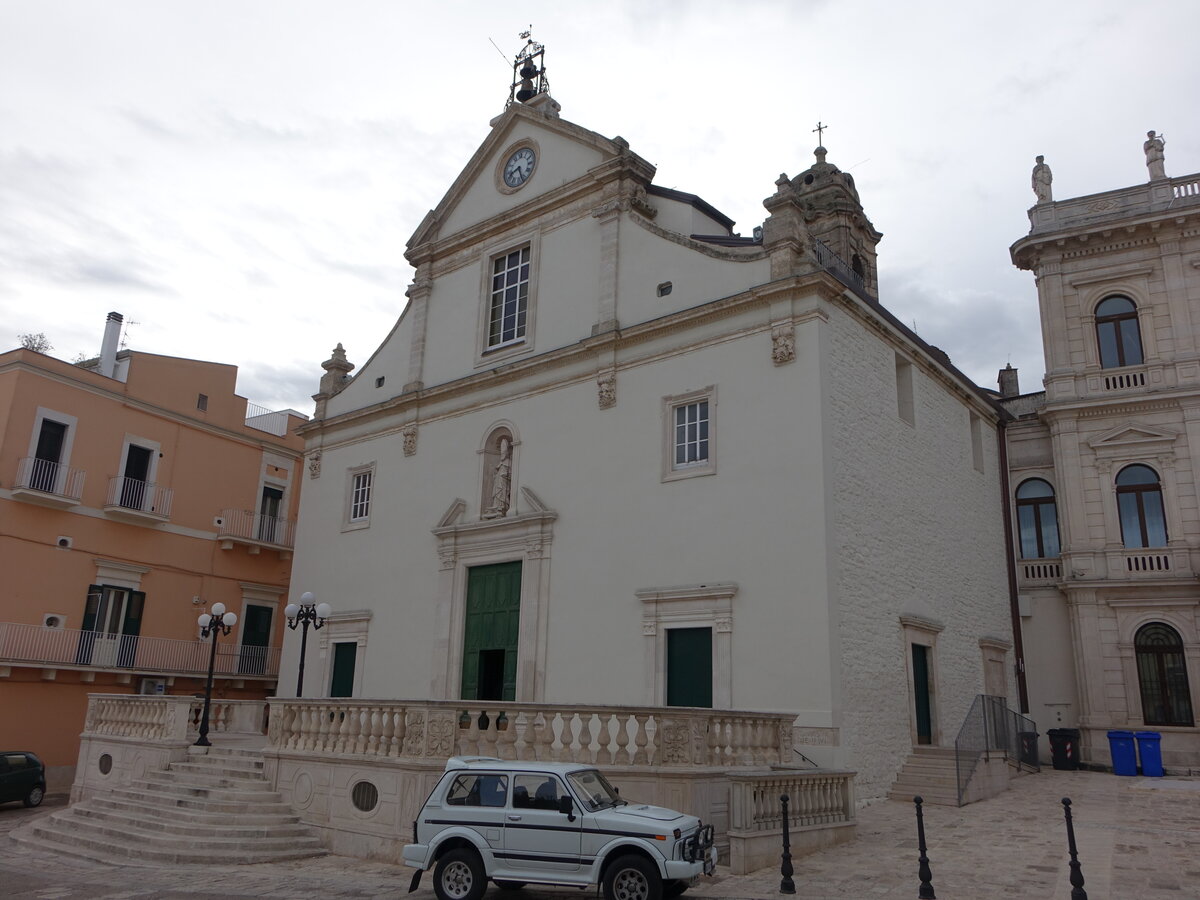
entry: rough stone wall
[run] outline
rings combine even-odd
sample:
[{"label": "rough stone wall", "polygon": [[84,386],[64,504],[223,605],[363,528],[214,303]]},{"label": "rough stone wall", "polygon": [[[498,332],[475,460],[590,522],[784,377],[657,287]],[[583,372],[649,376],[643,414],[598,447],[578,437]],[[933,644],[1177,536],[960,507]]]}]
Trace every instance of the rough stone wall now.
[{"label": "rough stone wall", "polygon": [[[913,745],[906,647],[899,616],[912,613],[945,625],[937,637],[933,663],[935,740],[950,746],[975,695],[983,690],[982,654],[978,642],[983,635],[1011,639],[1000,488],[995,428],[983,418],[983,473],[974,468],[968,405],[918,365],[914,367],[915,426],[898,416],[894,346],[835,306],[828,330],[831,340],[828,393],[836,554],[836,597],[841,621],[841,742],[850,751],[845,764],[857,770],[860,800],[884,795]],[[1010,697],[1016,694],[1009,667]]]}]

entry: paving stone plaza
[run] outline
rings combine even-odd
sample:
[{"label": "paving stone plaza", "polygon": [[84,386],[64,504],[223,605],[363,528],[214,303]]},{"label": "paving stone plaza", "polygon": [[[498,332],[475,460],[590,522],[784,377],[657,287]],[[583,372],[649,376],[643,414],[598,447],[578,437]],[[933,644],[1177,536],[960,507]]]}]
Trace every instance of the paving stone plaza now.
[{"label": "paving stone plaza", "polygon": [[[1089,900],[1150,900],[1200,897],[1200,777],[1158,779],[1048,770],[1015,780],[1011,789],[997,798],[960,808],[925,806],[925,824],[933,885],[940,900],[989,900],[993,898],[1071,898],[1062,796],[1072,797],[1079,857]],[[412,870],[332,855],[294,863],[230,866],[158,867],[114,866],[52,854],[9,840],[9,833],[57,807],[50,801],[39,810],[24,810],[18,803],[0,806],[0,897],[10,900],[102,900],[293,898],[399,898],[405,896]],[[912,804],[885,800],[860,811],[857,841],[795,861],[796,898],[916,898],[918,893],[916,836]],[[712,900],[779,897],[780,876],[776,869],[737,878],[719,871],[687,894]],[[511,894],[512,900],[579,896],[579,892],[529,889]],[[427,877],[413,900],[432,900],[433,892]]]}]

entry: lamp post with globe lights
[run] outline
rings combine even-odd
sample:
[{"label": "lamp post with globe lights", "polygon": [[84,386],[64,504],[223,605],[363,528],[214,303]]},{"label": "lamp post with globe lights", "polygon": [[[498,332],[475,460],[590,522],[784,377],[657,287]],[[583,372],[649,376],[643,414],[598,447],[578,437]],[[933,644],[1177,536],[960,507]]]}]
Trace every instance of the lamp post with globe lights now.
[{"label": "lamp post with globe lights", "polygon": [[195,745],[206,747],[211,745],[208,739],[210,711],[217,641],[220,634],[229,635],[238,618],[234,612],[227,612],[224,604],[218,602],[213,605],[210,613],[203,613],[198,618],[202,638],[211,638],[211,649],[205,690],[203,711],[199,729],[199,736]]},{"label": "lamp post with globe lights", "polygon": [[289,604],[285,609],[288,627],[294,631],[299,625],[302,629],[302,635],[296,696],[301,698],[303,689],[307,634],[310,624],[316,631],[322,627],[332,611],[331,605],[324,602],[316,605],[313,592],[306,592],[300,596],[300,604]]}]

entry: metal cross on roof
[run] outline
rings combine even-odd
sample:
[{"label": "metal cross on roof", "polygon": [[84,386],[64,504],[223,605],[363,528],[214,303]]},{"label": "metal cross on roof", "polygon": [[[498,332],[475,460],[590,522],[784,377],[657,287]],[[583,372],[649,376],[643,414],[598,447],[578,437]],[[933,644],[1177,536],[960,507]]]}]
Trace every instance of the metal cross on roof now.
[{"label": "metal cross on roof", "polygon": [[830,126],[825,125],[819,120],[817,124],[817,127],[812,130],[818,134],[818,141],[820,145],[823,145],[823,131]]}]

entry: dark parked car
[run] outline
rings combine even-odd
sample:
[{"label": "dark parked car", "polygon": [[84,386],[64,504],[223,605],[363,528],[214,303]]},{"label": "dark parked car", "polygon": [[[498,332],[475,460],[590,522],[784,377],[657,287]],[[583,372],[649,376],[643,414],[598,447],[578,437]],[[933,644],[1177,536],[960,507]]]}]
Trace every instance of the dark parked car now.
[{"label": "dark parked car", "polygon": [[35,807],[41,804],[45,794],[45,767],[39,758],[33,753],[21,751],[0,752],[0,802],[21,800],[26,807]]}]

